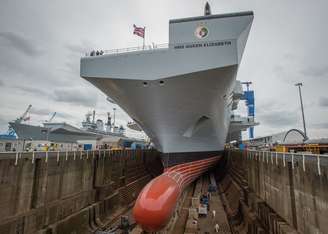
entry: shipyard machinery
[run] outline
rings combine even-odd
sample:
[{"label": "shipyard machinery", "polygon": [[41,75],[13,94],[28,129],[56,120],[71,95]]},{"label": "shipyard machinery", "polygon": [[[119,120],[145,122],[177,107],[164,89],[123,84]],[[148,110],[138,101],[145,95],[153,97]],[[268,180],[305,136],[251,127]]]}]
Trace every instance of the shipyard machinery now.
[{"label": "shipyard machinery", "polygon": [[28,117],[27,116],[27,115],[30,110],[32,106],[30,103],[26,110],[20,117],[15,120],[15,123],[21,123],[22,121],[26,121],[30,118]]},{"label": "shipyard machinery", "polygon": [[[245,82],[240,82],[245,85],[246,85],[246,91],[244,91],[244,94],[242,100],[245,100],[248,112],[248,118],[250,118],[254,119],[255,115],[255,104],[254,91],[252,90],[250,90],[249,86],[253,83],[249,81]],[[249,137],[250,139],[254,138],[254,127],[252,126],[253,127],[249,127]]]}]

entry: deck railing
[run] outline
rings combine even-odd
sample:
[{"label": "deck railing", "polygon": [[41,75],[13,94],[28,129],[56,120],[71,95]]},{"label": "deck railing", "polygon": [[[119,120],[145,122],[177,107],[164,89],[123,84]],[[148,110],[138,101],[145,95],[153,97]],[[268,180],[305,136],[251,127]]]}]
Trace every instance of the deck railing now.
[{"label": "deck railing", "polygon": [[91,56],[96,56],[112,54],[118,54],[135,52],[140,51],[148,51],[160,49],[165,49],[169,48],[169,44],[167,43],[163,43],[165,44],[157,44],[149,45],[134,47],[123,48],[107,50],[99,50],[90,52],[85,54],[86,57]]},{"label": "deck railing", "polygon": [[269,163],[277,165],[279,164],[279,161],[283,161],[282,162],[283,167],[286,167],[286,163],[290,162],[293,170],[294,168],[296,163],[302,165],[302,168],[304,172],[306,169],[306,162],[311,162],[316,164],[317,165],[317,169],[318,175],[321,175],[321,165],[328,165],[328,155],[318,154],[314,154],[306,152],[300,152],[296,153],[284,152],[263,151],[251,150],[247,150],[246,153],[247,159],[256,160],[265,163]]},{"label": "deck railing", "polygon": [[141,46],[116,49],[106,50],[99,50],[90,52],[85,54],[86,57],[92,56],[111,55],[128,53],[140,51],[150,51],[154,50],[167,49],[172,47],[175,48],[180,49],[190,45],[192,47],[187,47],[185,48],[202,47],[207,47],[218,46],[231,45],[233,40],[234,41],[236,40],[234,39],[227,39],[223,40],[201,41],[200,41],[172,43],[156,44]]}]

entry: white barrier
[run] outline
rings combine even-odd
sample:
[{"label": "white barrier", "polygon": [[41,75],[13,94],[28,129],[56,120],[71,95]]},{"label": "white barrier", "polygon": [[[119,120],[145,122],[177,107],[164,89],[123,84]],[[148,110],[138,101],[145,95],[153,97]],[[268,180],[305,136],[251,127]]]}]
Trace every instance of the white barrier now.
[{"label": "white barrier", "polygon": [[[272,165],[275,157],[275,165],[277,166],[279,165],[278,158],[281,158],[283,163],[283,167],[286,167],[286,161],[291,163],[292,168],[294,171],[295,167],[295,161],[302,161],[302,167],[303,171],[306,171],[306,160],[315,159],[316,161],[318,175],[321,175],[321,160],[326,158],[328,163],[328,155],[315,154],[309,153],[299,153],[279,152],[265,151],[247,150],[247,159],[250,160],[256,160],[263,163],[269,164],[269,160],[270,160]],[[285,158],[287,157],[288,159]]]}]

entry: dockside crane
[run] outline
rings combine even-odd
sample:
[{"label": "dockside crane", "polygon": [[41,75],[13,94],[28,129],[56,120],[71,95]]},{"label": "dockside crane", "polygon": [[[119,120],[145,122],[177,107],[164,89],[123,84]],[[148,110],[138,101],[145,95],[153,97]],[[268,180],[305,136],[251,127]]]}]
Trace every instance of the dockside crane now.
[{"label": "dockside crane", "polygon": [[16,123],[22,123],[20,122],[25,121],[29,119],[27,116],[27,115],[30,110],[32,106],[30,103],[26,110],[20,117],[15,120]]},{"label": "dockside crane", "polygon": [[[248,112],[248,117],[253,118],[254,120],[255,114],[255,104],[254,91],[252,90],[250,90],[250,85],[253,83],[249,81],[245,82],[242,82],[240,83],[246,85],[246,91],[244,91],[244,96],[243,98],[246,102],[246,104]],[[254,127],[250,127],[249,130],[249,137],[250,139],[254,138]]]},{"label": "dockside crane", "polygon": [[49,123],[52,122],[52,121],[56,115],[56,112],[54,112],[50,119],[47,121],[45,122]]}]

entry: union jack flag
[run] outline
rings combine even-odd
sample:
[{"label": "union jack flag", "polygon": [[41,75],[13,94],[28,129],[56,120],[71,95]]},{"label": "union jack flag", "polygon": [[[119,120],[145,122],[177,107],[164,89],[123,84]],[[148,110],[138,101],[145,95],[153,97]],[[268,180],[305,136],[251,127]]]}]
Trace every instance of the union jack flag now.
[{"label": "union jack flag", "polygon": [[137,27],[134,23],[133,27],[134,27],[133,35],[134,34],[143,38],[144,38],[145,34],[145,28],[141,27]]}]

